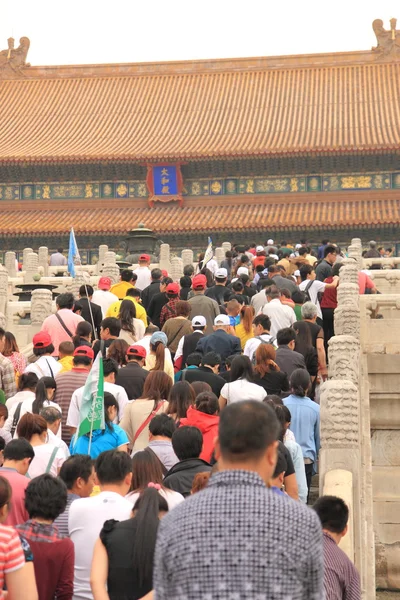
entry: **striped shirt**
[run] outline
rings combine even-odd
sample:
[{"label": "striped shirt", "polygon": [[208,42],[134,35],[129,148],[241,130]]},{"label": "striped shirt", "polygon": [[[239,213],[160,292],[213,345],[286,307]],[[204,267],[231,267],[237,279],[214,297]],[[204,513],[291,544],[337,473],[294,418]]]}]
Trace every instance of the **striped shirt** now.
[{"label": "striped shirt", "polygon": [[67,504],[64,512],[60,514],[54,522],[54,524],[58,529],[60,535],[64,536],[69,537],[68,524],[69,513],[70,507],[73,501],[80,498],[79,495],[68,492],[67,500]]},{"label": "striped shirt", "polygon": [[360,600],[361,598],[359,575],[354,565],[344,552],[339,548],[334,539],[330,536],[328,532],[324,531],[323,534],[324,556],[324,566],[325,570],[324,577],[324,584],[326,600]]},{"label": "striped shirt", "polygon": [[199,493],[192,496],[168,513],[160,522],[155,552],[153,581],[156,600],[200,600],[211,599],[266,600],[321,600],[323,596],[323,555],[321,526],[317,516],[308,507],[285,496],[279,495],[267,487],[258,474],[244,470],[230,470],[213,474],[206,488]]},{"label": "striped shirt", "polygon": [[24,566],[25,562],[24,554],[18,534],[13,528],[0,525],[0,600],[3,600],[4,596],[2,592],[4,585],[5,574],[16,571]]},{"label": "striped shirt", "polygon": [[16,394],[17,392],[15,377],[14,367],[11,361],[7,358],[0,354],[0,388],[4,391],[6,399],[8,399]]},{"label": "striped shirt", "polygon": [[89,373],[89,369],[73,368],[72,370],[60,373],[56,376],[57,389],[53,400],[60,406],[62,414],[62,438],[65,443],[69,445],[71,438],[69,427],[66,426],[68,412],[73,393],[79,388],[85,385]]}]

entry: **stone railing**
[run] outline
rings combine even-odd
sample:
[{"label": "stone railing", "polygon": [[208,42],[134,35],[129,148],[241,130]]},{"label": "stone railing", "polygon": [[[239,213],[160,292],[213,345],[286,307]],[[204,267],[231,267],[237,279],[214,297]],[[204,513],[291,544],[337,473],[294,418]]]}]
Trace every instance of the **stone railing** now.
[{"label": "stone railing", "polygon": [[349,538],[343,544],[343,548],[354,562],[360,573],[363,600],[373,600],[375,596],[375,564],[372,510],[372,478],[370,432],[368,397],[361,393],[363,386],[362,371],[364,367],[360,350],[360,340],[361,324],[358,279],[358,271],[361,266],[361,241],[355,238],[349,249],[349,258],[345,260],[340,273],[340,284],[338,288],[338,306],[335,312],[335,335],[329,342],[329,379],[321,387],[321,432],[320,473],[320,493],[334,493],[344,499],[353,510],[350,526]]}]

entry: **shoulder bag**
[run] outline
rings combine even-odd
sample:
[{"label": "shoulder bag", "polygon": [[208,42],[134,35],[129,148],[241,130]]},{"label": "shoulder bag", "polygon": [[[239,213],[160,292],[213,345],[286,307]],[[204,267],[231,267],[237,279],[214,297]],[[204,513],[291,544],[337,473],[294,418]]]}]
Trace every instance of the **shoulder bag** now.
[{"label": "shoulder bag", "polygon": [[134,445],[136,441],[142,432],[157,414],[162,406],[163,406],[165,401],[164,400],[160,402],[160,403],[155,410],[151,411],[151,412],[146,419],[145,419],[137,430],[134,436],[133,445]]}]

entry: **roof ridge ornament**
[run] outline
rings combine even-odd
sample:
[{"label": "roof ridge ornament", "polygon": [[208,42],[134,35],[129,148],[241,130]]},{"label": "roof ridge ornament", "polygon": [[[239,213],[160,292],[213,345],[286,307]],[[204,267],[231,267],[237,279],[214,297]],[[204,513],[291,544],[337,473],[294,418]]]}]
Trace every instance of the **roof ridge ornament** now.
[{"label": "roof ridge ornament", "polygon": [[385,30],[383,26],[383,22],[380,18],[373,21],[372,26],[377,39],[377,46],[372,48],[375,53],[381,57],[394,58],[400,58],[400,30],[396,30],[397,19],[393,17],[390,21],[390,30]]},{"label": "roof ridge ornament", "polygon": [[21,37],[19,47],[15,48],[15,39],[11,37],[7,39],[8,47],[6,50],[0,51],[0,79],[7,79],[25,77],[24,69],[31,66],[26,62],[26,60],[30,45],[30,40],[26,37]]}]

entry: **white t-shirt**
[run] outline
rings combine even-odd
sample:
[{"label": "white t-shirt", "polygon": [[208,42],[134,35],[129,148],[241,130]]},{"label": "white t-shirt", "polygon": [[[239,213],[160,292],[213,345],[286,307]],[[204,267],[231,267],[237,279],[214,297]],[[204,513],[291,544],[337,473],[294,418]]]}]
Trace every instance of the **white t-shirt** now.
[{"label": "white t-shirt", "polygon": [[258,347],[262,343],[268,343],[272,344],[276,349],[277,343],[275,338],[269,334],[264,333],[259,336],[249,339],[246,343],[243,352],[244,355],[249,357],[250,360],[252,360],[254,354]]},{"label": "white t-shirt", "polygon": [[[67,426],[77,428],[79,424],[79,414],[83,395],[84,385],[73,392],[68,412],[67,421]],[[125,407],[129,402],[127,394],[124,388],[121,386],[105,381],[104,384],[104,391],[112,394],[119,404],[119,409],[118,418],[114,421],[117,423],[121,421]]]},{"label": "white t-shirt", "polygon": [[109,291],[103,290],[97,290],[93,292],[92,302],[100,306],[102,310],[102,315],[104,319],[109,307],[115,302],[119,300],[117,296]]},{"label": "white t-shirt", "polygon": [[47,432],[49,440],[48,443],[54,446],[57,446],[62,452],[64,456],[65,460],[70,456],[70,452],[68,447],[66,443],[60,438],[53,433],[49,428]]},{"label": "white t-shirt", "polygon": [[[22,401],[22,403],[19,420],[21,419],[21,417],[27,413],[32,413],[32,406],[35,399],[35,394]],[[18,402],[14,402],[10,411],[7,419],[4,426],[7,431],[11,432],[13,422],[15,413],[19,404],[21,401],[20,399]],[[53,407],[62,412],[61,407],[56,403],[47,400],[43,402],[43,407]],[[57,434],[58,437],[61,438],[62,433],[60,424],[59,430]],[[14,439],[18,438],[16,430],[15,432]]]},{"label": "white t-shirt", "polygon": [[62,365],[55,359],[51,356],[42,356],[34,363],[32,363],[27,366],[24,372],[26,373],[31,372],[35,373],[40,380],[43,377],[51,377],[55,378],[56,376],[62,368]]},{"label": "white t-shirt", "polygon": [[297,321],[294,311],[290,306],[282,304],[279,299],[274,299],[263,306],[262,313],[270,318],[271,323],[270,334],[276,337],[279,330],[285,328],[291,327]]},{"label": "white t-shirt", "polygon": [[263,401],[267,394],[264,388],[258,385],[244,379],[240,379],[233,382],[226,383],[221,390],[220,395],[227,400],[227,404],[244,400],[250,400]]},{"label": "white t-shirt", "polygon": [[57,450],[49,472],[52,476],[57,476],[60,468],[65,461],[65,457],[63,451],[58,447],[50,443],[34,446],[33,447],[35,455],[29,467],[28,474],[31,479],[45,473],[55,447]]},{"label": "white t-shirt", "polygon": [[147,267],[139,267],[132,271],[137,275],[137,280],[135,284],[135,287],[142,291],[151,284],[151,270]]},{"label": "white t-shirt", "polygon": [[[310,297],[311,302],[315,304],[317,308],[317,316],[322,319],[322,313],[320,305],[318,298],[318,293],[322,293],[325,291],[326,283],[320,281],[315,279],[313,280],[311,285],[308,289],[308,293]],[[299,288],[303,293],[306,288],[311,282],[310,280],[306,280],[299,283]]]},{"label": "white t-shirt", "polygon": [[[178,505],[184,501],[185,499],[181,494],[175,491],[168,489],[161,489],[158,493],[165,498],[167,502],[169,510],[171,510]],[[140,494],[137,492],[131,492],[124,497],[134,506]]]},{"label": "white t-shirt", "polygon": [[77,499],[70,505],[68,523],[69,535],[74,544],[75,550],[74,583],[74,591],[73,600],[93,600],[90,584],[90,573],[94,547],[105,521],[111,519],[122,521],[129,519],[132,511],[132,503],[116,492],[104,491],[93,497]]}]

